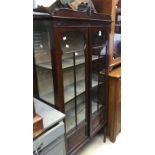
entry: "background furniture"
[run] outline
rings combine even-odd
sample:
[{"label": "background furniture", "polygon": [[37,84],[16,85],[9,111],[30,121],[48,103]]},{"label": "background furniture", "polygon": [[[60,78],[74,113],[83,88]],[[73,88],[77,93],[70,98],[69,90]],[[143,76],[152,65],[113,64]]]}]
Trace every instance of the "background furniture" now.
[{"label": "background furniture", "polygon": [[[112,19],[111,29],[110,33],[109,44],[108,58],[109,56],[108,63],[109,69],[108,69],[110,73],[109,74],[109,100],[108,107],[109,105],[108,116],[108,129],[110,140],[114,142],[116,138],[117,133],[120,131],[121,127],[121,120],[120,122],[121,114],[121,104],[120,106],[121,100],[121,92],[120,88],[121,82],[120,76],[121,78],[120,68],[116,69],[115,68],[115,67],[120,65],[121,63],[121,0],[93,0],[94,5],[97,11],[101,13],[106,13],[111,15]],[[114,72],[113,70],[114,67]]]},{"label": "background furniture", "polygon": [[117,134],[121,131],[121,67],[118,67],[114,69],[109,73],[109,94],[108,111],[108,135],[111,141],[114,142],[115,142]]},{"label": "background furniture", "polygon": [[36,99],[34,99],[35,107],[37,114],[39,114],[43,119],[43,128],[42,132],[38,135],[34,137],[33,144],[33,155],[56,155],[56,154],[60,155],[64,155],[66,154],[65,145],[65,140],[64,135],[65,131],[64,124],[62,120],[64,119],[65,115],[49,106],[40,101]]},{"label": "background furniture", "polygon": [[38,135],[43,132],[43,118],[39,115],[36,113],[34,103],[33,101],[33,138],[34,138]]},{"label": "background furniture", "polygon": [[[109,60],[109,71],[111,71],[113,67],[117,66],[117,65],[121,64],[121,31],[121,0],[92,0],[97,11],[101,13],[106,13],[111,15],[112,19],[111,29],[110,33],[109,46],[109,50],[108,54]],[[117,44],[115,40],[116,38],[120,40],[119,45],[119,49],[117,52],[116,48]]]},{"label": "background furniture", "polygon": [[34,31],[33,35],[34,43],[34,91],[35,97],[43,101],[47,104],[57,109],[66,114],[65,122],[66,136],[66,144],[67,154],[73,154],[101,129],[105,127],[107,123],[107,76],[101,76],[100,72],[103,71],[106,73],[108,72],[108,56],[109,38],[111,19],[110,15],[101,14],[90,12],[80,12],[67,9],[55,9],[52,14],[34,12]]}]

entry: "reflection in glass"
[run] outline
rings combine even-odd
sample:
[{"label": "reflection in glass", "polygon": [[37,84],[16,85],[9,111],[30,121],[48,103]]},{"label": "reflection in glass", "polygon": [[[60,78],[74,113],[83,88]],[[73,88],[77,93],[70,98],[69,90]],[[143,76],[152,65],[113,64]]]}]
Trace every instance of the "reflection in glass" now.
[{"label": "reflection in glass", "polygon": [[103,46],[106,42],[107,39],[106,34],[104,31],[105,30],[99,30],[95,32],[93,32],[92,37],[92,45],[93,47],[98,46]]},{"label": "reflection in glass", "polygon": [[84,50],[85,46],[84,37],[83,33],[74,31],[75,32],[66,32],[62,34],[61,48],[63,52],[63,53],[74,52],[82,50]]}]

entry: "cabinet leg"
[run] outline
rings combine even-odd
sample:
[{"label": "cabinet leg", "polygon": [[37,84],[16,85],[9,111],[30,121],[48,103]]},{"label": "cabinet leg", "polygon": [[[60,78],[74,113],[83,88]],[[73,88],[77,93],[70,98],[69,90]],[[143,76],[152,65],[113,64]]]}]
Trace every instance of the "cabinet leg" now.
[{"label": "cabinet leg", "polygon": [[116,137],[112,137],[111,139],[110,137],[110,141],[114,143],[115,143],[116,139]]},{"label": "cabinet leg", "polygon": [[106,141],[106,127],[105,125],[104,129],[103,133],[104,131],[103,135],[104,133],[104,139],[103,137],[104,144]]}]

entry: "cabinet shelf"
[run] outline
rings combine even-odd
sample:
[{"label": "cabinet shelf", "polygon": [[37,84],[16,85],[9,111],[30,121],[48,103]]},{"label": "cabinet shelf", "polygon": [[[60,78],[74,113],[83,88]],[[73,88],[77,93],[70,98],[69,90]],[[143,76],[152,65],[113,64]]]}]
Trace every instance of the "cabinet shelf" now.
[{"label": "cabinet shelf", "polygon": [[[62,62],[62,67],[63,69],[71,67],[73,67],[73,59],[71,58],[67,58],[69,59],[63,59]],[[83,54],[82,56],[80,56],[76,57],[75,61],[75,65],[78,65],[86,63],[85,62],[85,58]],[[92,59],[93,61],[98,59],[98,56],[94,55],[93,55]]]},{"label": "cabinet shelf", "polygon": [[[71,58],[67,58],[69,59],[63,59],[62,62],[62,68],[65,69],[71,67],[73,67],[73,59]],[[45,69],[49,69],[52,70],[52,67],[51,62],[43,62],[45,63],[40,63],[36,64],[36,66],[41,67]],[[76,65],[84,64],[85,63],[85,59],[84,56],[78,56],[80,57],[76,57]],[[98,56],[94,55],[93,54],[92,59],[93,61],[98,59]]]},{"label": "cabinet shelf", "polygon": [[[65,97],[64,96],[65,103],[66,103],[73,99],[74,97],[75,99],[74,88],[74,84],[70,84],[72,85],[69,85],[65,87],[64,88],[64,95]],[[85,92],[85,80],[81,80],[77,82],[76,85],[76,94],[77,96]],[[98,82],[96,80],[92,80],[92,87],[94,87],[98,85]]]},{"label": "cabinet shelf", "polygon": [[54,105],[54,93],[52,92],[48,92],[50,93],[47,93],[43,95],[40,96],[40,98],[53,105]]},{"label": "cabinet shelf", "polygon": [[[64,54],[70,54],[70,53],[81,52],[85,50],[85,48],[84,49],[80,49],[78,48],[78,45],[77,48],[75,48],[75,46],[74,47],[75,48],[74,50],[71,50],[72,49],[69,50],[65,48],[62,48],[62,50]],[[77,49],[79,49],[78,51]],[[76,49],[76,50],[75,50]]]},{"label": "cabinet shelf", "polygon": [[[70,85],[65,87],[64,89],[65,103],[69,102],[70,101],[75,98],[74,91],[74,84],[72,84]],[[55,104],[53,104],[54,102],[54,93],[51,91],[45,94],[40,96],[40,98],[53,105]],[[76,86],[77,90],[77,96],[85,92],[85,80],[82,80],[77,82],[77,88]],[[98,82],[94,80],[92,80],[92,87],[94,87],[98,85]]]},{"label": "cabinet shelf", "polygon": [[45,69],[50,69],[51,71],[52,67],[51,62],[47,62],[43,63],[40,63],[36,64],[36,66],[41,67]]},{"label": "cabinet shelf", "polygon": [[105,43],[104,45],[98,46],[93,46],[92,49],[101,49],[106,47]]}]

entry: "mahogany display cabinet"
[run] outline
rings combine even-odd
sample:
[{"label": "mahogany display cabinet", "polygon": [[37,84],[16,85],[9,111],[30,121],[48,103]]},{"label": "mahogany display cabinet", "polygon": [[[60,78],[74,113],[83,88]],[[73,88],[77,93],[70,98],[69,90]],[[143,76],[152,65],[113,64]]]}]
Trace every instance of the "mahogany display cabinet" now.
[{"label": "mahogany display cabinet", "polygon": [[107,73],[108,71],[108,50],[111,19],[110,15],[90,12],[80,12],[67,9],[55,10],[52,14],[34,12],[33,18],[34,26],[33,30],[34,60],[34,93],[35,97],[54,107],[62,112],[66,115],[65,121],[66,133],[66,146],[67,154],[73,154],[96,134],[101,128],[104,131],[107,121],[107,78],[106,73],[104,76],[100,74],[101,71]]}]

